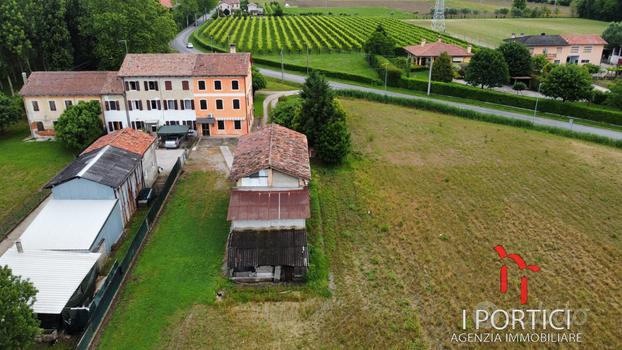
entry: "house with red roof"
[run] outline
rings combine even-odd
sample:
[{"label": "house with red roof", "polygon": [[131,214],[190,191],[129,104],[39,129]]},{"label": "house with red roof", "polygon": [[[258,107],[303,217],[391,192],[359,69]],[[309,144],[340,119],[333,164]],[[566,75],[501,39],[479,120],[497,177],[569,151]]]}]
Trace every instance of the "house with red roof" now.
[{"label": "house with red roof", "polygon": [[603,38],[595,34],[572,34],[548,35],[544,32],[539,35],[529,35],[515,36],[504,40],[518,42],[528,47],[532,56],[537,55],[545,55],[550,62],[558,64],[584,64],[589,63],[599,65],[601,61],[604,48],[607,43]]},{"label": "house with red roof", "polygon": [[308,186],[311,176],[307,139],[305,135],[276,124],[272,124],[259,130],[239,138],[230,172],[229,179],[236,184],[231,193],[227,218],[231,223],[231,230],[227,245],[227,263],[229,276],[233,281],[244,282],[304,280],[308,265],[308,255],[306,221],[310,216],[310,202]]},{"label": "house with red roof", "polygon": [[83,155],[102,148],[106,146],[112,146],[135,154],[140,156],[142,161],[142,169],[145,187],[151,187],[157,178],[158,174],[158,166],[156,154],[157,144],[157,137],[141,130],[137,130],[130,128],[126,128],[109,133],[101,137],[95,141],[82,152]]},{"label": "house with red roof", "polygon": [[443,43],[440,38],[437,42],[427,43],[425,39],[418,45],[405,46],[404,49],[411,59],[411,62],[421,66],[428,65],[430,60],[434,60],[444,52],[446,52],[451,58],[453,63],[468,63],[472,55],[470,45],[465,48],[455,45]]}]

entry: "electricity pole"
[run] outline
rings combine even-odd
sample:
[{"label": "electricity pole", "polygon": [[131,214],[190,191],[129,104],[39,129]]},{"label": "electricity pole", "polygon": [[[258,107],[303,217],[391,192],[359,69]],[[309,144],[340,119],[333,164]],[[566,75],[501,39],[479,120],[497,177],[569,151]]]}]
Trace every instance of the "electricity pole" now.
[{"label": "electricity pole", "polygon": [[433,63],[433,59],[431,56],[429,59],[430,63],[429,72],[429,78],[428,82],[427,95],[430,95],[431,87],[431,81],[432,71]]},{"label": "electricity pole", "polygon": [[282,47],[280,52],[281,58],[281,81],[285,80],[284,79],[284,62],[283,53],[283,49]]}]

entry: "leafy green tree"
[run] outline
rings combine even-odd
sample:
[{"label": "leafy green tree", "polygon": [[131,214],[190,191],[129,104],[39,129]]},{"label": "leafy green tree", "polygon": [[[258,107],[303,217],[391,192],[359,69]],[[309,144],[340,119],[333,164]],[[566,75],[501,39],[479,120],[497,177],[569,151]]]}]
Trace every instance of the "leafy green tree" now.
[{"label": "leafy green tree", "polygon": [[617,79],[617,81],[611,86],[610,87],[610,94],[608,95],[606,103],[609,105],[622,109],[622,79]]},{"label": "leafy green tree", "polygon": [[564,101],[573,101],[587,99],[591,98],[592,86],[592,78],[586,69],[577,65],[569,64],[555,66],[542,82],[540,90],[544,95],[555,98],[560,98]]},{"label": "leafy green tree", "polygon": [[100,120],[101,108],[99,101],[92,101],[86,102],[82,101],[77,104],[72,106],[65,110],[58,120],[55,126],[56,135],[57,139],[69,148],[75,151],[81,151],[102,135],[103,131],[102,121]]},{"label": "leafy green tree", "polygon": [[95,45],[93,51],[99,69],[118,69],[123,60],[125,53],[125,47],[121,40],[127,40],[129,52],[151,53],[166,52],[170,50],[168,44],[176,36],[177,28],[170,11],[162,6],[156,1],[128,0],[85,0],[85,6],[89,14],[81,23],[81,29],[85,36],[94,38]]},{"label": "leafy green tree", "polygon": [[337,117],[322,128],[317,144],[316,149],[318,157],[324,162],[332,165],[341,163],[347,156],[351,148],[351,137],[345,119],[345,113],[341,108],[337,107]]},{"label": "leafy green tree", "polygon": [[274,109],[270,112],[270,116],[271,122],[287,127],[287,128],[301,132],[303,132],[301,124],[301,120],[302,104],[300,98],[293,98],[289,97],[284,101],[280,101]]},{"label": "leafy green tree", "polygon": [[278,17],[283,16],[284,12],[282,7],[280,3],[278,2],[273,2],[272,5],[273,16],[277,16]]},{"label": "leafy green tree", "polygon": [[300,95],[302,99],[301,130],[307,135],[309,144],[313,147],[317,142],[322,127],[332,120],[336,113],[334,101],[334,93],[324,76],[313,70],[303,85]]},{"label": "leafy green tree", "polygon": [[543,71],[544,67],[549,63],[547,56],[544,54],[539,54],[532,57],[531,58],[531,62],[532,72],[538,74]]},{"label": "leafy green tree", "polygon": [[11,269],[7,266],[0,266],[0,349],[15,350],[28,348],[32,343],[39,330],[39,322],[32,310],[32,306],[35,300],[37,290],[32,283],[19,277],[13,275]]},{"label": "leafy green tree", "polygon": [[512,5],[513,8],[517,8],[521,10],[525,10],[527,7],[527,0],[513,0]]},{"label": "leafy green tree", "polygon": [[447,82],[451,82],[453,79],[453,72],[451,59],[447,52],[443,52],[434,62],[432,66],[432,80],[436,81]]},{"label": "leafy green tree", "polygon": [[514,77],[519,76],[529,76],[532,71],[532,65],[531,56],[528,48],[523,44],[513,41],[505,42],[497,48],[502,54],[507,64],[510,76]]},{"label": "leafy green tree", "polygon": [[267,82],[264,76],[261,72],[259,72],[255,66],[252,66],[252,84],[253,94],[257,91],[263,89],[267,86]]},{"label": "leafy green tree", "polygon": [[465,75],[465,79],[469,84],[483,88],[501,86],[509,81],[509,75],[508,66],[503,56],[499,51],[491,49],[483,48],[478,51],[473,55],[469,64],[466,69]]},{"label": "leafy green tree", "polygon": [[608,42],[607,46],[611,48],[618,47],[622,47],[622,22],[611,22],[602,34],[602,38]]},{"label": "leafy green tree", "polygon": [[622,1],[618,0],[576,0],[575,3],[577,12],[579,17],[595,19],[605,21],[618,21],[622,20]]},{"label": "leafy green tree", "polygon": [[26,22],[20,6],[16,0],[2,0],[0,3],[0,59],[2,62],[2,71],[0,75],[4,72],[8,73],[7,69],[14,73],[13,77],[22,70],[22,66],[26,59],[26,54],[31,44],[27,37],[26,26]]},{"label": "leafy green tree", "polygon": [[382,25],[378,25],[376,29],[370,36],[364,44],[363,47],[364,51],[370,56],[376,55],[380,55],[385,57],[389,57],[394,56],[395,52],[396,43],[384,29]]},{"label": "leafy green tree", "polygon": [[23,106],[22,99],[18,97],[10,97],[0,92],[0,132],[6,131],[6,128],[23,118],[25,114]]}]

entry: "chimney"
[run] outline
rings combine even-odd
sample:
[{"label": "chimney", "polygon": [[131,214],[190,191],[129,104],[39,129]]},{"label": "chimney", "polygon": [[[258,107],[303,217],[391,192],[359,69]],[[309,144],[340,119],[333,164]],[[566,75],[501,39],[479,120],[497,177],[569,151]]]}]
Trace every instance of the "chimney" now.
[{"label": "chimney", "polygon": [[20,240],[17,240],[15,243],[17,251],[19,252],[17,253],[23,253],[23,249],[22,244]]},{"label": "chimney", "polygon": [[470,43],[467,47],[467,52],[470,53],[472,52],[472,46]]},{"label": "chimney", "polygon": [[421,44],[421,46],[425,46],[426,42],[426,40],[424,39],[422,39]]},{"label": "chimney", "polygon": [[27,82],[27,74],[24,72],[22,72],[21,75],[22,75],[23,83],[26,84]]},{"label": "chimney", "polygon": [[520,37],[522,37],[526,35],[524,34],[526,33],[522,32],[520,33]]},{"label": "chimney", "polygon": [[232,43],[231,45],[230,43],[229,49],[229,53],[236,53],[236,44]]},{"label": "chimney", "polygon": [[511,36],[512,39],[516,38],[516,34],[514,33],[512,33]]}]

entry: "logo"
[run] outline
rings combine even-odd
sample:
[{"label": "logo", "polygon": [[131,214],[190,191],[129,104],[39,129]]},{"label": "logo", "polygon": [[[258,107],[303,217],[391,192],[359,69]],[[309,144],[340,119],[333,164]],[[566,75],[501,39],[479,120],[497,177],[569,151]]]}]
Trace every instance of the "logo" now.
[{"label": "logo", "polygon": [[[512,260],[518,267],[520,271],[527,270],[535,272],[540,271],[540,267],[536,265],[527,265],[524,260],[520,255],[516,254],[507,254],[505,248],[501,245],[497,245],[494,249],[498,255],[501,260],[508,259]],[[500,270],[500,289],[501,293],[506,294],[508,287],[508,275],[507,277],[508,266],[503,265]],[[522,305],[526,304],[528,299],[528,278],[525,274],[520,279],[521,301]]]}]

